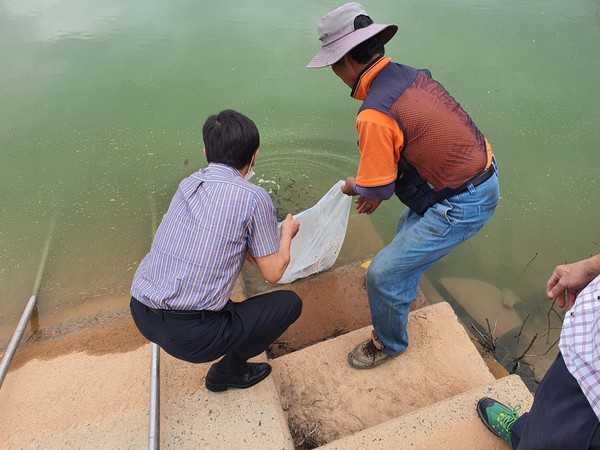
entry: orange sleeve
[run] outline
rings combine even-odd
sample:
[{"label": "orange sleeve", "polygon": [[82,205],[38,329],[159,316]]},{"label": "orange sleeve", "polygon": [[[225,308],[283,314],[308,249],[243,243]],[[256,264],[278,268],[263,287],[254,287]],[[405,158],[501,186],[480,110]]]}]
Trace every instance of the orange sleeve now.
[{"label": "orange sleeve", "polygon": [[383,112],[372,109],[365,109],[359,113],[356,123],[359,139],[360,160],[356,180],[356,184],[363,187],[373,187],[386,185],[396,180],[397,176],[397,168],[401,150],[404,143],[404,138],[401,130],[395,119]]},{"label": "orange sleeve", "polygon": [[485,167],[485,170],[487,170],[490,166],[492,163],[493,157],[493,153],[492,148],[486,137],[485,141],[486,145],[487,159],[487,163]]}]

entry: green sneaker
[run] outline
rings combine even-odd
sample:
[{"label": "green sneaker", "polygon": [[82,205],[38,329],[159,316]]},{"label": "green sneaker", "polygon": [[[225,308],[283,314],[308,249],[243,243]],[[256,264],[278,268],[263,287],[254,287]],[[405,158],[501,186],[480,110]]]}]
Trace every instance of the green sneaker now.
[{"label": "green sneaker", "polygon": [[511,437],[511,429],[516,420],[520,417],[516,412],[520,409],[520,405],[513,407],[509,407],[491,398],[486,397],[479,400],[477,404],[477,409],[479,416],[488,429],[497,436],[502,438],[512,446]]}]

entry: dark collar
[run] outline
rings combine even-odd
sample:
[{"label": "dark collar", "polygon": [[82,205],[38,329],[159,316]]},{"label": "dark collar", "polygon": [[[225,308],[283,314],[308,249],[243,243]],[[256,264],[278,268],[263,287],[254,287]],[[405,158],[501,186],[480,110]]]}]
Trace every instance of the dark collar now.
[{"label": "dark collar", "polygon": [[356,79],[350,95],[353,98],[360,81],[363,74],[367,71],[381,59],[385,56],[382,54],[376,58],[369,63],[359,74]]}]

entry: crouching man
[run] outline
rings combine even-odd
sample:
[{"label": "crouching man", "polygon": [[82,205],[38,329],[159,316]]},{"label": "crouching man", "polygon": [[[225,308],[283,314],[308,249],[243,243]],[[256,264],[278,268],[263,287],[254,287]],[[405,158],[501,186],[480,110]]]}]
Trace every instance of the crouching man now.
[{"label": "crouching man", "polygon": [[253,121],[238,112],[226,110],[208,118],[203,127],[204,152],[209,165],[181,182],[157,231],[149,253],[142,261],[134,277],[131,290],[131,311],[134,322],[145,337],[176,358],[193,363],[203,363],[221,359],[211,367],[206,377],[206,388],[212,391],[224,391],[231,387],[244,389],[253,386],[268,376],[272,369],[268,363],[249,363],[248,359],[260,354],[299,317],[302,307],[301,299],[292,291],[281,290],[256,296],[239,303],[230,301],[230,294],[247,256],[255,261],[261,274],[267,282],[275,283],[280,279],[289,263],[291,242],[299,229],[299,223],[288,213],[279,233],[274,205],[266,191],[248,182],[259,153],[259,133]]}]

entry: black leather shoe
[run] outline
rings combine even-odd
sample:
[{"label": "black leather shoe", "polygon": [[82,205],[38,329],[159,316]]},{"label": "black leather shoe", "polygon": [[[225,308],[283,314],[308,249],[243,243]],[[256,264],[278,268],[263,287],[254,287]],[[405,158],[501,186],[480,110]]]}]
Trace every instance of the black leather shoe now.
[{"label": "black leather shoe", "polygon": [[223,374],[217,371],[213,365],[208,371],[205,382],[206,388],[210,391],[215,392],[219,392],[227,390],[230,387],[241,389],[245,389],[255,385],[267,377],[271,372],[271,366],[267,363],[247,363],[248,367],[245,373],[237,374]]}]

